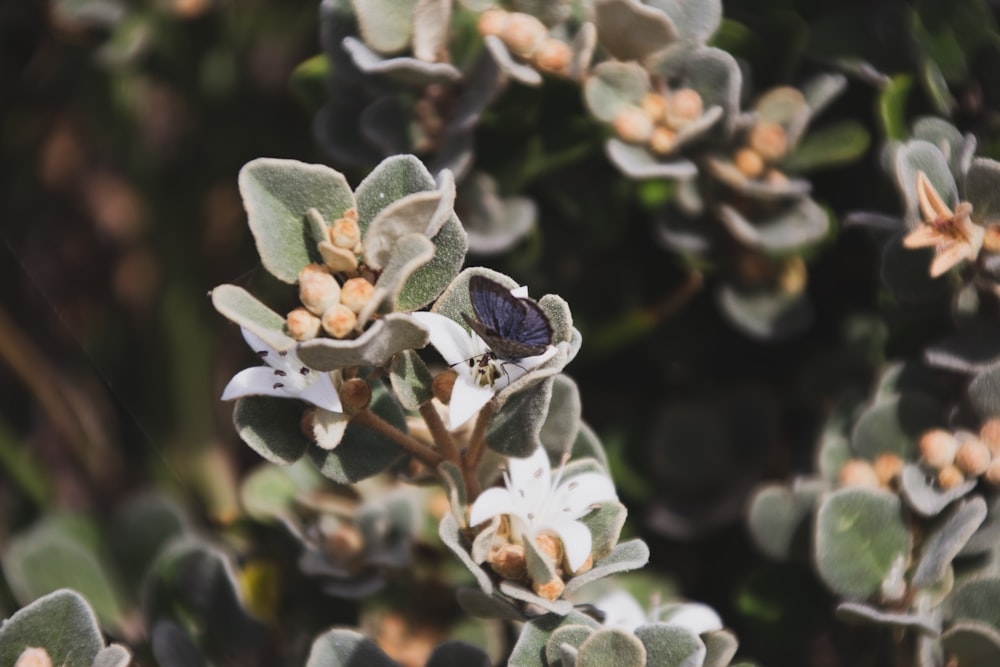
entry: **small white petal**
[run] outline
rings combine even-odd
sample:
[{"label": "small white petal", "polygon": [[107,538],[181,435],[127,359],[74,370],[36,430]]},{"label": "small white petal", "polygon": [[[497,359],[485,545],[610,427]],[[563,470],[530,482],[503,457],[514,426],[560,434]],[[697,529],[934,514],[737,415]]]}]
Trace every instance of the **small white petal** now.
[{"label": "small white petal", "polygon": [[647,624],[649,620],[645,611],[632,595],[623,590],[617,590],[603,597],[593,604],[604,613],[605,617],[603,625],[606,627],[622,629],[631,632],[640,626]]},{"label": "small white petal", "polygon": [[560,513],[573,520],[580,518],[590,510],[590,506],[596,503],[612,500],[617,500],[616,489],[611,479],[605,475],[594,472],[573,476],[563,481],[555,492],[550,511]]},{"label": "small white petal", "polygon": [[310,371],[310,375],[318,376],[298,393],[297,397],[330,412],[343,412],[342,404],[329,372]]},{"label": "small white petal", "polygon": [[428,330],[430,342],[441,355],[449,365],[455,366],[483,353],[485,349],[478,348],[469,332],[454,320],[440,314],[424,312],[417,312],[410,315]]},{"label": "small white petal", "polygon": [[536,527],[538,532],[547,531],[554,533],[559,537],[564,547],[566,559],[571,570],[575,572],[581,568],[591,554],[592,542],[592,536],[589,529],[582,523],[574,521],[572,522],[561,522],[557,524],[551,524]]},{"label": "small white petal", "polygon": [[449,404],[449,427],[453,430],[461,426],[482,409],[494,397],[494,390],[490,387],[483,387],[476,385],[468,375],[460,373],[455,382]]},{"label": "small white petal", "polygon": [[284,388],[282,378],[276,375],[273,368],[266,366],[258,366],[242,370],[233,377],[223,390],[222,400],[230,400],[253,395],[261,395],[285,398],[296,398],[297,394]]},{"label": "small white petal", "polygon": [[523,358],[514,362],[500,362],[503,372],[494,387],[498,390],[503,389],[536,367],[544,363],[553,357],[557,352],[557,348],[550,345],[542,354]]},{"label": "small white petal", "polygon": [[469,526],[475,526],[495,516],[503,514],[516,514],[517,507],[511,493],[506,488],[492,487],[482,492],[475,500],[469,512]]},{"label": "small white petal", "polygon": [[662,621],[670,625],[681,627],[697,635],[722,629],[723,624],[721,619],[714,609],[702,603],[686,603],[679,606],[674,610]]},{"label": "small white petal", "polygon": [[537,447],[529,457],[523,458],[510,457],[508,461],[509,481],[513,493],[518,494],[527,511],[538,515],[545,510],[545,505],[551,490],[552,481],[550,464],[546,450],[542,447]]}]

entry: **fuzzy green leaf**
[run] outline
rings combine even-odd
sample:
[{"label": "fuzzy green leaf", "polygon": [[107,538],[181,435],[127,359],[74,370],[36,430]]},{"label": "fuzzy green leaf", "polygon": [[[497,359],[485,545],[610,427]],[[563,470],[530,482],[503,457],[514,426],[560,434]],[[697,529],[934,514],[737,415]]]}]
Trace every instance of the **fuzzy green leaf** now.
[{"label": "fuzzy green leaf", "polygon": [[954,207],[958,201],[958,188],[946,159],[938,147],[926,141],[914,140],[899,147],[895,154],[895,174],[898,188],[903,195],[906,208],[906,219],[912,223],[923,218],[919,210],[916,188],[918,171],[924,172],[929,182],[949,207]]},{"label": "fuzzy green leaf", "polygon": [[719,218],[737,240],[752,248],[759,248],[771,253],[779,253],[799,249],[822,240],[829,231],[829,219],[825,211],[809,197],[802,197],[782,207],[765,217],[751,221],[745,218],[736,208],[721,203],[717,210]]},{"label": "fuzzy green leaf", "polygon": [[677,27],[663,11],[636,0],[597,0],[594,4],[595,16],[598,38],[602,46],[616,59],[622,61],[642,60],[677,40],[679,36]]},{"label": "fuzzy green leaf", "polygon": [[373,366],[380,367],[387,363],[394,355],[403,350],[421,348],[426,345],[429,338],[425,329],[409,316],[399,313],[392,313],[371,323],[362,335],[355,339],[340,340],[329,338],[316,338],[300,344],[297,351],[301,361],[314,370],[327,371],[359,366]]},{"label": "fuzzy green leaf", "polygon": [[649,559],[649,548],[642,540],[634,539],[618,544],[606,558],[596,562],[591,570],[574,577],[567,583],[565,591],[567,595],[589,583],[613,574],[641,568],[647,564]]},{"label": "fuzzy green leaf", "polygon": [[978,223],[983,224],[1000,222],[1000,162],[984,158],[976,158],[972,162],[965,177],[965,197],[973,206],[972,216]]},{"label": "fuzzy green leaf", "polygon": [[235,285],[222,284],[212,290],[211,296],[214,307],[224,316],[238,325],[251,331],[275,349],[282,351],[292,348],[297,342],[284,332],[285,318],[269,308],[244,289]]},{"label": "fuzzy green leaf", "polygon": [[490,448],[506,456],[523,457],[529,456],[540,444],[540,435],[552,396],[553,379],[549,378],[511,396],[497,414],[491,419],[487,430],[486,441]]},{"label": "fuzzy green leaf", "polygon": [[922,516],[930,517],[938,514],[953,501],[969,493],[976,485],[976,479],[968,480],[947,491],[943,490],[937,485],[935,475],[929,475],[920,465],[907,463],[900,475],[900,491],[903,498],[912,509]]},{"label": "fuzzy green leaf", "polygon": [[789,295],[763,290],[743,290],[727,284],[722,286],[717,293],[717,299],[727,320],[742,332],[761,340],[780,340],[800,333],[810,325],[813,319],[813,306],[804,294]]},{"label": "fuzzy green leaf", "polygon": [[984,521],[987,515],[987,504],[981,497],[977,496],[956,505],[935,529],[925,538],[917,566],[911,578],[911,586],[925,588],[934,584],[943,578],[952,561],[961,551],[970,538]]},{"label": "fuzzy green leaf", "polygon": [[393,53],[401,51],[409,45],[411,36],[413,12],[418,0],[352,0],[351,3],[358,20],[359,27],[366,44],[380,53]]},{"label": "fuzzy green leaf", "polygon": [[[605,629],[594,633],[580,645],[577,663],[577,667],[602,667],[613,664],[622,667],[644,667],[647,663],[647,651],[639,637],[621,630],[613,629]],[[658,661],[654,664],[667,664]]]},{"label": "fuzzy green leaf", "polygon": [[681,627],[662,624],[652,624],[641,626],[635,630],[635,634],[645,647],[648,657],[647,664],[665,667],[700,667],[703,663],[707,650],[701,639],[689,631]]},{"label": "fuzzy green leaf", "polygon": [[805,540],[804,531],[808,524],[807,520],[816,502],[816,494],[798,492],[783,485],[772,484],[757,490],[751,502],[748,520],[748,527],[755,543],[760,550],[772,558],[782,560],[789,558],[795,545]]},{"label": "fuzzy green leaf", "polygon": [[585,100],[591,113],[600,120],[611,124],[622,111],[639,106],[650,89],[649,73],[635,62],[606,61],[596,66],[586,81],[584,90]]},{"label": "fuzzy green leaf", "polygon": [[464,540],[462,536],[459,523],[452,514],[448,513],[443,516],[439,525],[439,535],[442,541],[459,559],[466,568],[472,573],[483,592],[488,595],[492,595],[494,590],[493,584],[489,575],[473,560],[468,551],[463,545]]},{"label": "fuzzy green leaf", "polygon": [[357,632],[343,629],[332,629],[314,639],[305,667],[351,667],[363,665],[367,667],[399,667],[399,665],[387,655],[373,642]]},{"label": "fuzzy green leaf", "polygon": [[249,396],[236,401],[233,413],[233,423],[242,440],[265,459],[273,463],[284,465],[291,464],[303,456],[310,443],[301,430],[301,422],[305,407],[300,401],[262,396]]},{"label": "fuzzy green leaf", "polygon": [[45,649],[54,665],[65,667],[91,667],[95,658],[104,647],[103,637],[94,614],[87,602],[81,595],[72,590],[63,589],[52,592],[34,601],[17,612],[0,626],[0,663],[13,666],[24,649],[32,647]]},{"label": "fuzzy green leaf", "polygon": [[545,655],[548,665],[559,665],[567,645],[578,651],[580,645],[595,633],[594,628],[584,625],[564,625],[553,631],[546,644]]},{"label": "fuzzy green leaf", "polygon": [[916,459],[916,443],[920,435],[930,429],[943,424],[943,409],[938,401],[921,393],[911,392],[878,402],[866,409],[857,419],[851,435],[852,448],[856,455],[872,460],[885,453],[895,454],[906,460]]},{"label": "fuzzy green leaf", "polygon": [[600,626],[594,619],[579,612],[573,611],[565,615],[548,614],[534,619],[524,625],[512,652],[507,667],[535,667],[551,664],[546,661],[547,650],[546,646],[553,633],[559,628],[569,626],[583,626],[596,629]]},{"label": "fuzzy green leaf", "polygon": [[417,410],[422,405],[433,398],[432,386],[433,378],[424,363],[416,353],[410,350],[406,350],[394,356],[390,369],[390,381],[394,392],[403,407],[408,410]]},{"label": "fuzzy green leaf", "polygon": [[940,638],[942,648],[947,655],[954,658],[962,667],[989,667],[1000,664],[1000,632],[993,626],[980,623],[967,622],[953,624]]},{"label": "fuzzy green leaf", "polygon": [[870,137],[866,128],[856,121],[846,120],[810,132],[787,158],[782,161],[782,168],[792,173],[805,173],[821,169],[840,166],[851,163],[861,158],[867,151],[870,144]]},{"label": "fuzzy green leaf", "polygon": [[557,459],[564,453],[570,452],[579,432],[582,406],[578,387],[572,379],[565,375],[560,374],[553,377],[552,396],[539,436],[542,444],[550,454]]}]

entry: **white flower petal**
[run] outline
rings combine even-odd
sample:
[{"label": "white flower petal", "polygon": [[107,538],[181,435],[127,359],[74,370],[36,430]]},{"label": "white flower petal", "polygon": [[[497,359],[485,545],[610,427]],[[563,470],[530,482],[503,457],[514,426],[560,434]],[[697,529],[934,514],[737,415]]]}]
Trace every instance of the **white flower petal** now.
[{"label": "white flower petal", "polygon": [[511,294],[516,297],[523,298],[527,298],[529,294],[528,291],[528,287],[525,285],[510,290]]},{"label": "white flower petal", "polygon": [[721,619],[714,609],[702,603],[687,603],[679,605],[671,612],[669,616],[663,619],[666,624],[681,627],[697,635],[722,629],[723,624]]},{"label": "white flower petal", "polygon": [[617,590],[603,597],[593,604],[604,613],[605,617],[603,624],[605,627],[621,629],[631,633],[638,627],[646,624],[650,621],[645,611],[632,595],[623,590]]},{"label": "white flower petal", "polygon": [[476,385],[468,375],[460,373],[456,379],[449,404],[449,427],[453,430],[459,427],[466,422],[489,402],[494,397],[494,390],[490,387],[483,387]]},{"label": "white flower petal", "polygon": [[441,355],[449,365],[455,366],[483,353],[486,349],[479,349],[474,342],[474,340],[468,331],[454,320],[440,314],[424,312],[417,312],[410,315],[428,330],[430,342]]},{"label": "white flower petal", "polygon": [[526,509],[526,513],[532,513],[536,515],[544,511],[546,503],[550,494],[552,481],[550,464],[546,450],[542,447],[537,447],[529,457],[523,458],[510,457],[508,461],[509,483],[511,490],[521,501]]},{"label": "white flower petal", "polygon": [[273,368],[266,366],[258,366],[242,370],[233,377],[223,390],[222,400],[230,400],[253,395],[260,395],[287,398],[296,398],[297,394],[290,391],[283,386],[282,378],[276,375]]},{"label": "white flower petal", "polygon": [[503,371],[500,377],[495,384],[495,389],[498,390],[505,388],[528,372],[552,358],[557,352],[557,348],[550,345],[542,354],[524,358],[514,361],[498,361]]},{"label": "white flower petal", "polygon": [[565,556],[571,570],[575,572],[582,567],[591,553],[592,543],[592,536],[589,529],[580,522],[573,521],[542,525],[537,527],[537,532],[548,531],[557,535],[562,542],[565,552]]},{"label": "white flower petal", "polygon": [[318,376],[299,392],[297,397],[330,412],[343,412],[342,404],[330,374],[326,372],[310,371],[310,375]]},{"label": "white flower petal", "polygon": [[588,512],[593,504],[610,500],[617,500],[616,490],[611,479],[605,475],[594,472],[576,475],[563,481],[555,492],[549,512],[558,513],[574,520],[579,518]]},{"label": "white flower petal", "polygon": [[469,526],[475,526],[495,516],[503,514],[517,514],[517,508],[513,496],[507,488],[493,487],[482,492],[475,500],[469,512]]}]

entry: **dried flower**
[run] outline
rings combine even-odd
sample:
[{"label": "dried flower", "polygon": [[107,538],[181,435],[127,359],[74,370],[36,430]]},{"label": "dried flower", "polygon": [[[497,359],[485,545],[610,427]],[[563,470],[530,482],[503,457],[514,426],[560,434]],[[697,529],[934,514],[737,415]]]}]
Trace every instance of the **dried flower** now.
[{"label": "dried flower", "polygon": [[972,260],[976,258],[982,246],[985,230],[971,220],[972,205],[967,202],[960,202],[953,212],[945,203],[931,184],[923,171],[918,171],[916,189],[919,206],[923,221],[903,239],[903,245],[908,248],[935,247],[935,256],[930,267],[930,277],[939,277],[964,260]]}]

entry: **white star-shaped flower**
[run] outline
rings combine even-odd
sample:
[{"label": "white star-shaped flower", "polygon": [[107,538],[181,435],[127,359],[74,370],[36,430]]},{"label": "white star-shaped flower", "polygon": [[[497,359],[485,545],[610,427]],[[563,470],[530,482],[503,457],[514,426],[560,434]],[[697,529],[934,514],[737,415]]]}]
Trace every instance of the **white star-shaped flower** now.
[{"label": "white star-shaped flower", "polygon": [[[550,344],[542,354],[515,360],[498,359],[489,355],[490,349],[480,337],[457,322],[443,315],[426,312],[415,312],[410,315],[428,330],[430,342],[446,361],[458,374],[449,404],[449,425],[451,429],[457,428],[466,422],[490,401],[497,392],[503,389],[532,369],[551,359],[558,351]],[[527,297],[527,288],[521,287],[510,292],[516,296]]]},{"label": "white star-shaped flower", "polygon": [[616,590],[596,601],[594,605],[605,614],[604,626],[625,630],[630,632],[641,626],[656,622],[683,628],[696,635],[723,629],[722,621],[714,609],[702,603],[691,602],[685,603],[669,603],[657,608],[652,617],[643,608],[632,595],[624,590]]},{"label": "white star-shaped flower", "polygon": [[244,340],[267,365],[248,368],[241,371],[232,378],[223,390],[222,400],[229,400],[255,395],[300,399],[330,412],[342,412],[342,405],[330,374],[311,369],[301,362],[294,349],[278,351],[246,328],[241,328]]},{"label": "white star-shaped flower", "polygon": [[504,477],[506,488],[493,487],[480,494],[470,509],[469,523],[474,526],[499,515],[509,516],[512,540],[534,539],[538,534],[552,534],[562,542],[568,564],[574,573],[584,565],[591,553],[592,537],[589,529],[579,519],[592,510],[597,503],[618,499],[610,477],[596,472],[585,472],[562,480],[562,468],[553,477],[547,453],[540,446],[529,458],[510,458]]}]

